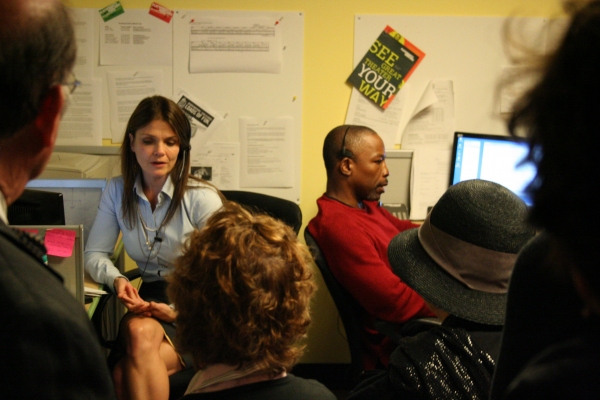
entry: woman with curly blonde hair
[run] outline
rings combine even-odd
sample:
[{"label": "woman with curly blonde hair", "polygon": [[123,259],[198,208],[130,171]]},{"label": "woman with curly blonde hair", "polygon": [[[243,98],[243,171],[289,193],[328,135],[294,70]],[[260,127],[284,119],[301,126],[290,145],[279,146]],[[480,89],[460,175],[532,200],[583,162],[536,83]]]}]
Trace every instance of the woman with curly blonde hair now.
[{"label": "woman with curly blonde hair", "polygon": [[183,255],[178,258],[174,272],[169,277],[168,294],[178,313],[176,321],[177,341],[182,350],[191,354],[198,370],[186,393],[185,399],[226,398],[262,399],[269,398],[304,399],[335,399],[334,395],[318,382],[299,378],[288,373],[302,353],[304,346],[297,342],[305,336],[310,322],[309,303],[315,288],[309,266],[311,256],[307,248],[297,240],[295,233],[284,223],[265,215],[253,215],[235,203],[229,203],[208,219],[206,227],[193,233],[185,244]]}]

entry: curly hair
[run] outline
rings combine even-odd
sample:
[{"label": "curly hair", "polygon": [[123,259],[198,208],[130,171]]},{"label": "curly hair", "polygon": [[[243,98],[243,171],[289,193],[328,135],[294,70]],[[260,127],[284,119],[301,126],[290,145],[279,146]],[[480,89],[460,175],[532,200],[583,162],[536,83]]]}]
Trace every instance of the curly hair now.
[{"label": "curly hair", "polygon": [[202,230],[194,231],[184,246],[184,253],[176,260],[174,272],[169,275],[168,295],[177,310],[177,346],[181,351],[191,353],[197,369],[218,363],[237,365],[256,363],[274,376],[290,368],[296,363],[304,348],[298,341],[305,336],[310,321],[309,304],[311,296],[315,289],[309,264],[312,258],[306,246],[300,243],[292,229],[280,221],[266,215],[252,214],[235,202],[228,202],[221,210],[212,215]]}]

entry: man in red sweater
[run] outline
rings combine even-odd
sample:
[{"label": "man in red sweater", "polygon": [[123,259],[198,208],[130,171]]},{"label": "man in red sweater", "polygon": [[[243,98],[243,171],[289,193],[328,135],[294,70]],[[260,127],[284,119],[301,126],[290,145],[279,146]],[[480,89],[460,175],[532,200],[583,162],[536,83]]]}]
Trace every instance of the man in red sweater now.
[{"label": "man in red sweater", "polygon": [[389,173],[385,161],[386,155],[382,139],[372,129],[362,126],[344,125],[332,129],[324,140],[323,156],[327,173],[327,188],[325,194],[317,200],[319,214],[308,223],[309,233],[315,238],[334,276],[359,303],[364,309],[364,314],[361,318],[364,326],[363,339],[365,343],[365,369],[388,366],[389,356],[394,347],[389,338],[375,331],[374,322],[380,320],[401,324],[413,318],[435,316],[426,306],[423,299],[403,282],[392,272],[387,254],[388,245],[392,238],[402,231],[418,226],[407,220],[400,220],[391,215],[378,201],[388,182]]}]

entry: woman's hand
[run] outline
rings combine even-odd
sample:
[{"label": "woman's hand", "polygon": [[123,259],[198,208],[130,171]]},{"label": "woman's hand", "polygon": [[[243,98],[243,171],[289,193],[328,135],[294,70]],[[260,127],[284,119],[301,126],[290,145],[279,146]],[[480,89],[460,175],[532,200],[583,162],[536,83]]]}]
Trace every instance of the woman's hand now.
[{"label": "woman's hand", "polygon": [[126,279],[119,277],[114,280],[114,288],[118,298],[125,306],[129,311],[138,314],[143,314],[147,312],[149,307],[149,303],[145,301],[140,297],[138,292],[136,288]]},{"label": "woman's hand", "polygon": [[118,298],[130,312],[140,315],[150,317],[154,317],[169,323],[174,321],[177,315],[177,313],[168,305],[164,303],[148,302],[143,300],[139,295],[137,290],[127,279],[121,278],[116,278],[114,282],[114,287]]},{"label": "woman's hand", "polygon": [[150,302],[149,304],[148,311],[152,316],[163,321],[171,323],[175,321],[177,314],[178,313],[169,306],[169,305],[164,303]]}]

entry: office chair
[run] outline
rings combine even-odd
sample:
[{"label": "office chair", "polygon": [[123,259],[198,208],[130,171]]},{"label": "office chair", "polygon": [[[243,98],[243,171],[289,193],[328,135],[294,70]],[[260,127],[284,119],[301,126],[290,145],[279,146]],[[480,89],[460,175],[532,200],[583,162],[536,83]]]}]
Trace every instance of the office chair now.
[{"label": "office chair", "polygon": [[227,200],[236,202],[252,211],[256,211],[267,214],[284,222],[293,229],[297,235],[302,224],[302,214],[298,205],[291,201],[284,199],[260,193],[254,192],[231,190],[223,190],[221,192]]},{"label": "office chair", "polygon": [[[221,191],[227,200],[234,201],[254,212],[260,212],[268,214],[283,221],[294,230],[297,235],[302,223],[302,214],[298,205],[291,201],[259,193],[240,191]],[[106,336],[111,336],[104,330],[103,317],[106,306],[112,298],[116,299],[110,291],[109,294],[102,296],[99,301],[91,320],[102,346],[111,350],[116,347],[116,340]],[[170,390],[170,399],[177,399],[182,397],[191,379],[196,371],[192,368],[181,371],[169,376]],[[141,277],[140,271],[137,268],[123,273],[130,281]],[[122,244],[118,247],[112,257],[113,262],[118,258],[123,247]]]},{"label": "office chair", "polygon": [[308,229],[304,229],[304,237],[307,245],[310,249],[316,264],[320,271],[330,294],[336,306],[346,333],[346,338],[349,347],[351,362],[349,373],[350,383],[354,386],[364,369],[364,361],[363,356],[365,349],[361,338],[362,326],[359,318],[362,308],[352,295],[339,283],[330,270],[324,257],[318,245]]},{"label": "office chair", "polygon": [[[362,332],[362,325],[360,319],[360,315],[366,312],[358,302],[338,281],[334,276],[328,266],[323,254],[314,238],[306,228],[303,233],[308,247],[309,247],[337,309],[345,330],[351,358],[351,364],[349,374],[350,382],[353,386],[361,379],[361,375],[365,372],[363,355],[366,349],[361,338]],[[406,336],[410,337],[437,326],[441,323],[437,318],[415,318],[401,325],[381,320],[375,321],[375,330],[389,337],[396,344],[401,338]]]}]

